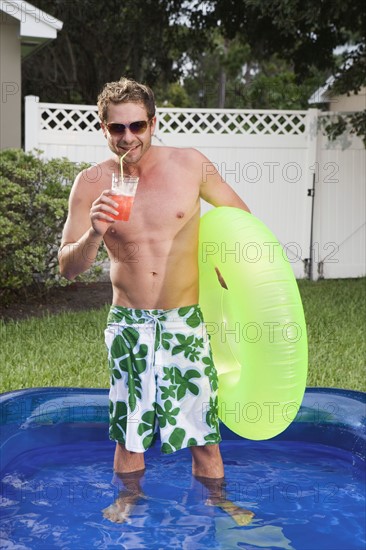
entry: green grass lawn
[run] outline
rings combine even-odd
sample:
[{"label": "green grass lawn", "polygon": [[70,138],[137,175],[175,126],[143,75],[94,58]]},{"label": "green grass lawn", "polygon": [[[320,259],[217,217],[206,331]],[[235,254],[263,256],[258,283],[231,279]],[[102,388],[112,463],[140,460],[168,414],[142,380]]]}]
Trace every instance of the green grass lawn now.
[{"label": "green grass lawn", "polygon": [[365,324],[366,300],[366,278],[354,279],[322,280],[315,282],[304,280],[298,281],[303,303],[308,332],[309,358],[308,386],[321,386],[345,388],[366,391],[365,375],[366,353]]},{"label": "green grass lawn", "polygon": [[[20,321],[1,322],[1,392],[30,387],[55,386],[97,387],[107,388],[109,384],[106,352],[103,333],[108,310],[107,306],[101,309],[79,313],[65,313]],[[303,301],[308,330],[309,350],[309,369],[307,386],[321,386],[347,388],[366,392],[365,371],[366,346],[364,337],[365,329],[365,278],[362,279],[326,280],[317,282],[299,281],[299,286]]]}]

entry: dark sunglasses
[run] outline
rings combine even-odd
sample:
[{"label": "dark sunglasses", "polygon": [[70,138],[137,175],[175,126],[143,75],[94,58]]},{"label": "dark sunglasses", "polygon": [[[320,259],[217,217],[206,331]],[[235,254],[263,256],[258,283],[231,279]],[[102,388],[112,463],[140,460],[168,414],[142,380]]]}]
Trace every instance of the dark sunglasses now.
[{"label": "dark sunglasses", "polygon": [[138,135],[144,133],[148,126],[149,121],[136,121],[129,124],[115,123],[107,123],[106,126],[110,134],[115,135],[119,135],[124,133],[127,127],[134,135]]}]

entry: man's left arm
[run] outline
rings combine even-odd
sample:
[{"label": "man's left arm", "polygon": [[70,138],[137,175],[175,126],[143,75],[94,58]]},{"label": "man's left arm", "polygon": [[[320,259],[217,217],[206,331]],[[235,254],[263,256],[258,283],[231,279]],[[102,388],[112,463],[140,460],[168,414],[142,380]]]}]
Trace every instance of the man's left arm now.
[{"label": "man's left arm", "polygon": [[213,206],[226,206],[239,208],[249,212],[251,211],[246,204],[232,188],[228,183],[224,181],[220,174],[213,164],[203,155],[199,154],[201,157],[201,174],[200,197]]},{"label": "man's left arm", "polygon": [[[214,206],[226,206],[239,208],[249,212],[251,212],[246,204],[231,187],[227,182],[225,182],[213,164],[205,157],[201,154],[202,160],[202,166],[200,190],[200,197]],[[223,288],[228,289],[228,287],[218,267],[214,267],[220,284]]]}]

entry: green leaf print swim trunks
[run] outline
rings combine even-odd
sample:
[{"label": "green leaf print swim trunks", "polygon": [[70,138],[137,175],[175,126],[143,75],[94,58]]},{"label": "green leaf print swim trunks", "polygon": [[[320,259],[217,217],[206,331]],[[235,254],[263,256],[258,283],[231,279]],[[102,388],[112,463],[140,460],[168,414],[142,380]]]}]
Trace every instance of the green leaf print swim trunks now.
[{"label": "green leaf print swim trunks", "polygon": [[212,353],[201,310],[198,304],[169,310],[146,310],[112,306],[108,316],[105,340],[107,345],[110,376],[109,409],[109,438],[124,444],[128,451],[143,452],[152,446],[160,428],[161,449],[162,453],[171,453],[186,447],[219,443],[221,439],[219,431],[217,392],[218,382],[217,373],[213,362]]}]

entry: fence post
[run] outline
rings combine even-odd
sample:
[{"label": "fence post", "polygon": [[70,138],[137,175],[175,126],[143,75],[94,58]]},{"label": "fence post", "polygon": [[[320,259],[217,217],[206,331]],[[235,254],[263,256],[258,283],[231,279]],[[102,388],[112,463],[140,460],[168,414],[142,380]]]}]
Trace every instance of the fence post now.
[{"label": "fence post", "polygon": [[309,109],[307,113],[306,122],[307,146],[307,176],[306,180],[307,184],[307,197],[309,197],[311,201],[310,212],[310,226],[309,249],[309,256],[307,260],[306,270],[309,280],[317,280],[318,278],[317,269],[315,276],[314,274],[316,265],[320,258],[314,258],[314,245],[315,241],[314,237],[315,219],[315,209],[316,201],[315,197],[316,193],[316,185],[318,182],[319,174],[318,157],[317,153],[318,145],[318,123],[319,109]]},{"label": "fence post", "polygon": [[38,148],[39,144],[39,128],[38,109],[39,97],[37,96],[30,95],[25,97],[25,152],[30,151],[35,148]]}]

